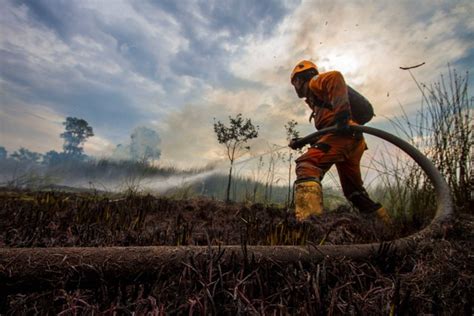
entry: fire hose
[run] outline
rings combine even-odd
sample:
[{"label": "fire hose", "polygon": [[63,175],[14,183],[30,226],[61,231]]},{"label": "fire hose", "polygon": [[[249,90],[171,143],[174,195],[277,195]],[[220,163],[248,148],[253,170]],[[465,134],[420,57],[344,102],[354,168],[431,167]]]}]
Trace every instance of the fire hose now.
[{"label": "fire hose", "polygon": [[[449,219],[453,214],[453,208],[450,190],[448,185],[441,174],[430,160],[417,149],[407,142],[387,132],[374,128],[359,125],[357,126],[349,126],[347,127],[350,131],[370,134],[383,139],[393,144],[404,151],[406,153],[420,166],[432,182],[435,189],[436,201],[437,207],[435,215],[429,226],[425,228],[425,229]],[[307,144],[313,143],[324,134],[338,132],[338,126],[331,126],[308,135],[294,142],[295,146],[301,147]],[[418,232],[422,233],[423,231]]]},{"label": "fire hose", "polygon": [[[366,259],[389,248],[399,254],[408,253],[421,242],[442,236],[443,225],[449,222],[453,215],[453,206],[449,186],[432,162],[413,146],[407,142],[385,131],[365,126],[349,126],[350,131],[370,134],[390,142],[408,154],[423,170],[434,186],[437,206],[436,213],[427,227],[409,236],[388,242],[378,243],[346,245],[296,246],[255,246],[247,245],[207,246],[178,246],[113,247],[27,248],[0,248],[0,291],[12,292],[28,289],[57,287],[55,281],[68,276],[68,283],[75,286],[88,287],[97,286],[97,280],[109,279],[136,282],[153,274],[166,275],[165,270],[174,271],[179,264],[191,257],[212,258],[218,254],[221,259],[241,259],[268,260],[282,264],[294,262],[311,263],[318,262],[328,257],[343,257],[355,259]],[[338,127],[330,127],[311,134],[298,140],[298,145],[308,144],[324,134],[338,131]]]}]

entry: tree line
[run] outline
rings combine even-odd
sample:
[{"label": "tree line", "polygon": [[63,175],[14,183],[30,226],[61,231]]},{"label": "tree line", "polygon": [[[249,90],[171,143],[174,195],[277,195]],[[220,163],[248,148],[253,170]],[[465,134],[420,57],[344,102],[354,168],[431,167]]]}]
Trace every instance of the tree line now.
[{"label": "tree line", "polygon": [[[0,160],[10,158],[21,162],[30,163],[41,163],[47,165],[54,165],[69,161],[84,161],[89,159],[90,157],[84,153],[84,145],[88,139],[94,136],[94,131],[87,121],[81,118],[73,117],[67,117],[63,124],[65,131],[59,135],[63,140],[62,151],[51,150],[43,154],[35,152],[23,147],[20,148],[9,155],[5,147],[0,146]],[[117,154],[117,160],[129,160],[141,163],[147,165],[160,158],[161,154],[160,146],[161,140],[157,132],[149,128],[141,126],[134,129],[130,137],[130,144],[126,145],[118,144],[113,155]]]},{"label": "tree line", "polygon": [[[50,150],[44,154],[37,153],[23,147],[12,153],[9,157],[22,162],[26,162],[39,163],[40,161],[45,164],[53,164],[65,160],[84,160],[87,156],[85,155],[83,146],[87,139],[94,136],[93,129],[84,119],[73,117],[67,117],[65,121],[62,123],[65,127],[65,131],[59,135],[64,140],[62,153],[54,150]],[[2,146],[0,146],[0,159],[7,159],[8,153],[6,149]]]}]

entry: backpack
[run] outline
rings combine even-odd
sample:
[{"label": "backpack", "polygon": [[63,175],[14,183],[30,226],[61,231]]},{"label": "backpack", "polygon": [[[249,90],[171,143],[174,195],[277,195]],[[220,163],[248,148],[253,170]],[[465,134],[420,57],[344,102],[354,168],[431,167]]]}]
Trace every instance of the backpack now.
[{"label": "backpack", "polygon": [[375,116],[373,107],[369,101],[363,96],[351,87],[347,85],[350,105],[351,108],[352,118],[357,124],[363,125],[367,123]]},{"label": "backpack", "polygon": [[[348,94],[352,117],[352,118],[357,124],[362,125],[367,123],[375,116],[373,107],[369,101],[363,96],[351,87],[347,86],[348,90]],[[310,98],[308,98],[306,102],[314,105],[320,107],[327,108],[332,110],[332,105],[321,100],[312,92]],[[314,112],[310,115],[310,122],[313,117]]]}]

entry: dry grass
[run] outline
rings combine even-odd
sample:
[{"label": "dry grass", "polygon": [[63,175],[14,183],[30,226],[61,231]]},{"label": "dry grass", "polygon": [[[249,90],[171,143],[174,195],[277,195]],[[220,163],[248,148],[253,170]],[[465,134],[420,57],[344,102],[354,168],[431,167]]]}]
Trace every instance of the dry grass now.
[{"label": "dry grass", "polygon": [[[461,314],[472,309],[471,297],[474,289],[474,271],[472,262],[474,221],[473,217],[466,217],[447,229],[443,239],[424,244],[410,255],[401,257],[386,248],[373,257],[358,261],[327,258],[322,262],[303,266],[299,263],[284,266],[272,261],[251,258],[223,260],[219,251],[208,256],[192,257],[176,264],[176,273],[169,275],[151,274],[147,280],[132,284],[120,280],[100,281],[101,286],[91,289],[79,289],[73,284],[58,284],[55,290],[11,294],[0,299],[0,313],[15,314],[33,313],[70,315],[111,314],[150,314],[154,315],[175,314],[329,314],[333,315],[402,314],[438,313]],[[1,194],[1,241],[9,247],[49,246],[164,245],[237,243],[242,245],[251,244],[317,244],[321,243],[338,244],[365,242],[389,238],[389,234],[369,220],[342,208],[305,224],[297,223],[284,209],[261,205],[228,204],[210,200],[174,200],[142,196],[108,197],[97,195],[50,192],[3,192]],[[395,238],[403,232],[391,232]]]}]

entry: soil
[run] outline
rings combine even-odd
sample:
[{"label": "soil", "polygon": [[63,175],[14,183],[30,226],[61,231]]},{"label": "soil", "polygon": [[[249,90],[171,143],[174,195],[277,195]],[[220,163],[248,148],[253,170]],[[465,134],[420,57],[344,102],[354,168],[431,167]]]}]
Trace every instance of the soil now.
[{"label": "soil", "polygon": [[[389,246],[368,258],[352,259],[330,255],[318,261],[289,260],[286,264],[272,259],[271,255],[259,257],[223,255],[218,246],[234,245],[245,253],[246,247],[261,246],[270,254],[281,245],[303,246],[320,245],[343,245],[388,241],[408,235],[422,228],[411,223],[399,221],[390,230],[371,217],[364,217],[348,207],[327,211],[324,215],[302,223],[296,222],[291,211],[276,205],[229,203],[208,199],[175,200],[150,196],[111,196],[85,193],[10,191],[4,190],[0,192],[0,246],[3,254],[21,247],[30,257],[32,250],[45,260],[36,264],[11,255],[0,260],[0,290],[7,294],[0,297],[0,314],[50,313],[79,314],[103,313],[136,314],[350,314],[468,314],[473,313],[474,275],[474,216],[467,214],[458,214],[456,219],[444,228],[443,234],[437,238],[420,243],[407,254],[391,251]],[[65,256],[60,262],[70,270],[82,273],[62,273],[53,269],[54,252],[61,247],[73,253],[82,247],[113,247],[142,246],[143,252],[150,246],[179,246],[183,249],[195,246],[215,246],[213,251],[201,254],[174,256],[167,266],[123,260],[122,266],[112,269],[117,260],[85,267],[85,261],[77,262]],[[47,279],[13,279],[15,273],[29,270],[38,276],[48,275]],[[105,257],[109,248],[87,248],[91,250],[102,249]]]}]

